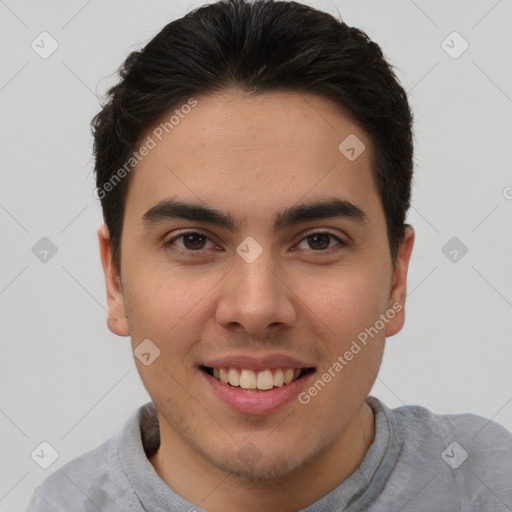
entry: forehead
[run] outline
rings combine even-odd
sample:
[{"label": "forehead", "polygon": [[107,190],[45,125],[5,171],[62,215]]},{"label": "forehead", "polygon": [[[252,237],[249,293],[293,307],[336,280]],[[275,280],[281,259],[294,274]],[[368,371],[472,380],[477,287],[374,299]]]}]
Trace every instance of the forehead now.
[{"label": "forehead", "polygon": [[[140,214],[161,200],[171,196],[201,202],[247,218],[256,215],[262,220],[284,205],[315,200],[327,196],[332,197],[333,193],[356,204],[366,204],[370,210],[378,206],[379,200],[371,171],[372,151],[370,139],[362,129],[344,113],[341,107],[328,99],[309,94],[282,92],[267,93],[255,96],[231,91],[211,95],[194,97],[195,107],[180,109],[180,104],[165,115],[141,137],[141,144],[152,147],[135,167],[127,194],[126,215],[133,211]],[[361,154],[355,159],[349,157],[354,153],[346,153],[347,144]]]}]

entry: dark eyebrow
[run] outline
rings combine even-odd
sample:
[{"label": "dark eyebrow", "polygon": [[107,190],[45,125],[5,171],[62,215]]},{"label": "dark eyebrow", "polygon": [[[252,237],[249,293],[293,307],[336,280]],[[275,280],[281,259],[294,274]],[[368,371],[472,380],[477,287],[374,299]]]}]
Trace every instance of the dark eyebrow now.
[{"label": "dark eyebrow", "polygon": [[193,221],[210,223],[227,229],[231,231],[236,231],[240,227],[233,216],[207,206],[172,199],[168,199],[160,202],[145,212],[141,219],[142,223],[148,227],[171,218],[181,218]]},{"label": "dark eyebrow", "polygon": [[[193,221],[213,224],[233,232],[240,230],[241,224],[232,215],[213,208],[195,203],[191,203],[172,199],[168,199],[160,202],[145,212],[141,219],[142,223],[148,227],[171,218],[181,218]],[[331,218],[347,218],[363,223],[368,220],[367,216],[361,208],[348,201],[337,198],[319,201],[292,206],[276,214],[272,231],[276,232],[283,229],[303,222]]]},{"label": "dark eyebrow", "polygon": [[276,214],[273,230],[275,232],[281,229],[298,224],[302,222],[332,218],[345,218],[355,220],[361,223],[365,223],[368,219],[363,210],[349,201],[336,198],[333,199],[313,202],[292,206]]}]

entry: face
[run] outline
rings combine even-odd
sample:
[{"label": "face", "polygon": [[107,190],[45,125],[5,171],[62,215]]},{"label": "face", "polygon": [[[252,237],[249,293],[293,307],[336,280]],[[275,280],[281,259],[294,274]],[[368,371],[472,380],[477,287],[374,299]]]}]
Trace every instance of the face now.
[{"label": "face", "polygon": [[[360,410],[374,383],[381,361],[385,338],[398,332],[402,326],[407,266],[412,245],[412,233],[407,234],[394,267],[391,262],[383,209],[371,172],[371,139],[330,100],[312,95],[282,92],[251,96],[229,92],[196,98],[198,104],[167,133],[150,129],[141,140],[151,137],[157,143],[134,169],[127,196],[121,247],[121,281],[117,282],[105,227],[99,233],[107,286],[110,330],[122,336],[131,335],[133,349],[146,355],[135,359],[141,378],[159,413],[162,428],[206,462],[222,470],[248,478],[263,479],[291,474],[334,446]],[[338,146],[350,135],[351,147]]]}]

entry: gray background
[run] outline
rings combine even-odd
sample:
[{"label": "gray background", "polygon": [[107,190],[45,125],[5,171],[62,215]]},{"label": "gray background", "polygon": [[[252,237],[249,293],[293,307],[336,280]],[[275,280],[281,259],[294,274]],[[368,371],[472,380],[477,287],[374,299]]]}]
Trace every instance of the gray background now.
[{"label": "gray background", "polygon": [[[93,196],[90,120],[99,109],[98,98],[115,80],[115,71],[130,51],[144,45],[163,25],[203,2],[169,1],[30,1],[0,0],[2,62],[0,76],[2,180],[0,207],[2,262],[0,268],[1,346],[0,459],[0,511],[21,511],[34,487],[63,463],[101,443],[120,429],[130,412],[149,399],[138,378],[127,338],[117,338],[106,329],[105,293],[96,236],[101,217],[99,202]],[[341,15],[348,24],[362,28],[382,47],[409,93],[416,124],[416,172],[410,221],[418,234],[410,268],[406,326],[400,334],[388,340],[383,367],[372,393],[392,407],[416,403],[441,413],[473,412],[492,419],[512,430],[512,237],[512,176],[510,169],[512,72],[510,68],[512,12],[511,1],[314,1],[309,4]],[[45,471],[30,456],[43,440],[51,444],[60,455]],[[43,59],[30,46],[46,30],[60,45],[50,57]],[[455,30],[470,44],[458,58],[451,58],[441,43]],[[44,263],[31,250],[42,237],[48,237],[59,251]],[[454,236],[469,249],[463,257],[459,246],[456,262],[444,246]],[[453,55],[461,50],[462,40],[450,36],[444,46]]]}]

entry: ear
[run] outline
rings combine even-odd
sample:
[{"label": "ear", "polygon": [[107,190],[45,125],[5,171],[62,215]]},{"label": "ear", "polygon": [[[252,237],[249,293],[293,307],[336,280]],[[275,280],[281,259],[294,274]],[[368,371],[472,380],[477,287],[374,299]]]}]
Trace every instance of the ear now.
[{"label": "ear", "polygon": [[395,316],[386,324],[386,337],[392,336],[400,331],[404,325],[405,317],[405,306],[407,286],[407,277],[409,262],[413,247],[415,235],[413,228],[409,224],[406,228],[403,240],[399,246],[397,257],[393,271],[393,280],[390,292],[388,307],[396,312]]},{"label": "ear", "polygon": [[112,259],[112,254],[109,231],[107,226],[104,223],[98,230],[98,236],[101,260],[104,273],[106,289],[108,310],[107,325],[111,332],[120,336],[129,336],[130,334],[127,316],[126,317],[124,299],[121,287],[120,279]]}]

